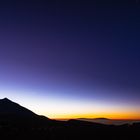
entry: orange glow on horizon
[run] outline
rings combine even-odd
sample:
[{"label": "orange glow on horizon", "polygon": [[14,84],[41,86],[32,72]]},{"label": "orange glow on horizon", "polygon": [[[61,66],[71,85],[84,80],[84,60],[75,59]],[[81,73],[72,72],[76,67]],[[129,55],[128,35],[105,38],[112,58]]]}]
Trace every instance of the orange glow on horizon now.
[{"label": "orange glow on horizon", "polygon": [[[0,98],[7,97],[13,101],[18,103],[22,106],[23,106],[36,113],[36,114],[43,115],[52,119],[67,119],[86,118],[102,118],[128,120],[140,120],[140,104],[124,103],[126,102],[120,103],[122,102],[117,103],[115,102],[111,103],[103,100],[86,101],[80,101],[76,99],[75,100],[71,99],[65,99],[48,96],[49,97],[45,98],[38,96],[30,96],[30,92],[26,97],[24,91],[1,91],[0,89]],[[22,92],[22,95],[17,94]]]},{"label": "orange glow on horizon", "polygon": [[117,113],[107,114],[100,113],[98,114],[68,114],[70,115],[64,114],[58,115],[58,114],[54,116],[55,115],[50,116],[52,115],[48,116],[48,117],[52,119],[65,120],[71,119],[84,118],[90,119],[99,118],[106,118],[116,120],[140,120],[140,115],[131,113],[119,113],[121,114]]}]

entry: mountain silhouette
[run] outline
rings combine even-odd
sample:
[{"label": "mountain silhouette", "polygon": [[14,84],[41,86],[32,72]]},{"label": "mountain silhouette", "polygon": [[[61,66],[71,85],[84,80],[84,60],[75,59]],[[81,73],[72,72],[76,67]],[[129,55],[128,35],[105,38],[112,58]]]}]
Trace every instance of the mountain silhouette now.
[{"label": "mountain silhouette", "polygon": [[7,98],[3,98],[5,99],[0,99],[0,116],[5,115],[13,116],[26,117],[34,117],[38,115],[36,114],[24,107],[23,107],[16,103],[12,101]]},{"label": "mountain silhouette", "polygon": [[38,115],[26,108],[12,101],[7,98],[3,98],[5,99],[0,99],[0,125],[6,124],[15,125],[21,127],[49,127],[49,126],[54,124],[58,121],[54,121],[44,116],[42,116]]},{"label": "mountain silhouette", "polygon": [[[130,139],[140,139],[139,133],[140,127],[140,123],[119,125],[110,125],[102,124],[95,122],[90,122],[82,120],[73,120],[73,119],[66,121],[60,121],[52,120],[44,116],[42,116],[38,115],[26,108],[12,101],[7,98],[3,98],[5,99],[0,99],[0,138],[5,140],[6,139],[23,140],[27,139],[42,140],[67,140],[88,139],[96,139],[100,140],[105,139],[111,140],[126,139],[132,138]],[[109,119],[103,118],[99,118],[99,120],[107,120]]]}]

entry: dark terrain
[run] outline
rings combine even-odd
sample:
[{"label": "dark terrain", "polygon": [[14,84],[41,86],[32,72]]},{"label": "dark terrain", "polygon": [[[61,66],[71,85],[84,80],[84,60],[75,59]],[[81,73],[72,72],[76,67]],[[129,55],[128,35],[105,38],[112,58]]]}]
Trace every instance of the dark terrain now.
[{"label": "dark terrain", "polygon": [[116,125],[108,125],[78,120],[60,121],[52,120],[46,117],[42,116],[40,116],[25,108],[13,102],[6,98],[0,100],[0,136],[2,140],[10,139],[19,140],[26,140],[30,139],[37,140],[77,140],[81,139],[90,140],[105,140],[103,139],[112,140],[131,139],[133,140],[140,139],[140,123],[133,123],[132,125],[128,124],[120,125],[114,126]]}]

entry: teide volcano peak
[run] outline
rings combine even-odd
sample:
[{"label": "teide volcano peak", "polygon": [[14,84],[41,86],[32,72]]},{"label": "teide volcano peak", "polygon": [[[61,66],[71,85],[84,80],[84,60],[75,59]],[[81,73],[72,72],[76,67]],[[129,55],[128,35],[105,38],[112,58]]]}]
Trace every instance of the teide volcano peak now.
[{"label": "teide volcano peak", "polygon": [[3,98],[5,99],[0,99],[0,115],[7,115],[14,116],[12,115],[16,116],[29,117],[38,116],[36,114],[29,110],[10,100],[7,98]]},{"label": "teide volcano peak", "polygon": [[5,99],[0,99],[0,126],[3,126],[3,124],[5,125],[9,125],[9,124],[13,126],[15,125],[23,128],[24,127],[42,127],[46,126],[44,127],[49,127],[49,126],[54,124],[55,126],[56,122],[56,121],[50,119],[44,116],[42,116],[38,115],[26,108],[12,101],[7,98],[3,98]]}]

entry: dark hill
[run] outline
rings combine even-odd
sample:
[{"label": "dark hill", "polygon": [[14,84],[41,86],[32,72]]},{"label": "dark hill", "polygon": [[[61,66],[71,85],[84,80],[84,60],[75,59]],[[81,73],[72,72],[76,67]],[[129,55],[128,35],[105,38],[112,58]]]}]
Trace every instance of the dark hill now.
[{"label": "dark hill", "polygon": [[125,124],[127,125],[121,125],[117,126],[113,125],[108,125],[96,123],[89,122],[81,120],[74,120],[64,121],[66,122],[53,120],[43,116],[40,116],[12,101],[6,98],[0,100],[0,138],[6,140],[6,139],[23,140],[27,139],[27,140],[31,139],[38,140],[73,140],[82,139],[87,140],[85,139],[101,140],[105,139],[112,140],[119,140],[124,139],[122,140],[131,139],[140,139],[139,133],[140,127],[140,123],[136,123],[131,125]]},{"label": "dark hill", "polygon": [[10,100],[6,98],[2,99],[0,99],[0,116],[3,115],[15,116],[24,117],[34,117],[38,115],[29,110],[25,108],[14,102],[13,102]]},{"label": "dark hill", "polygon": [[14,125],[21,127],[50,127],[48,126],[52,125],[56,123],[56,121],[54,121],[44,116],[40,116],[36,114],[28,109],[6,98],[2,99],[0,99],[0,125],[9,125],[9,124],[13,126]]}]

